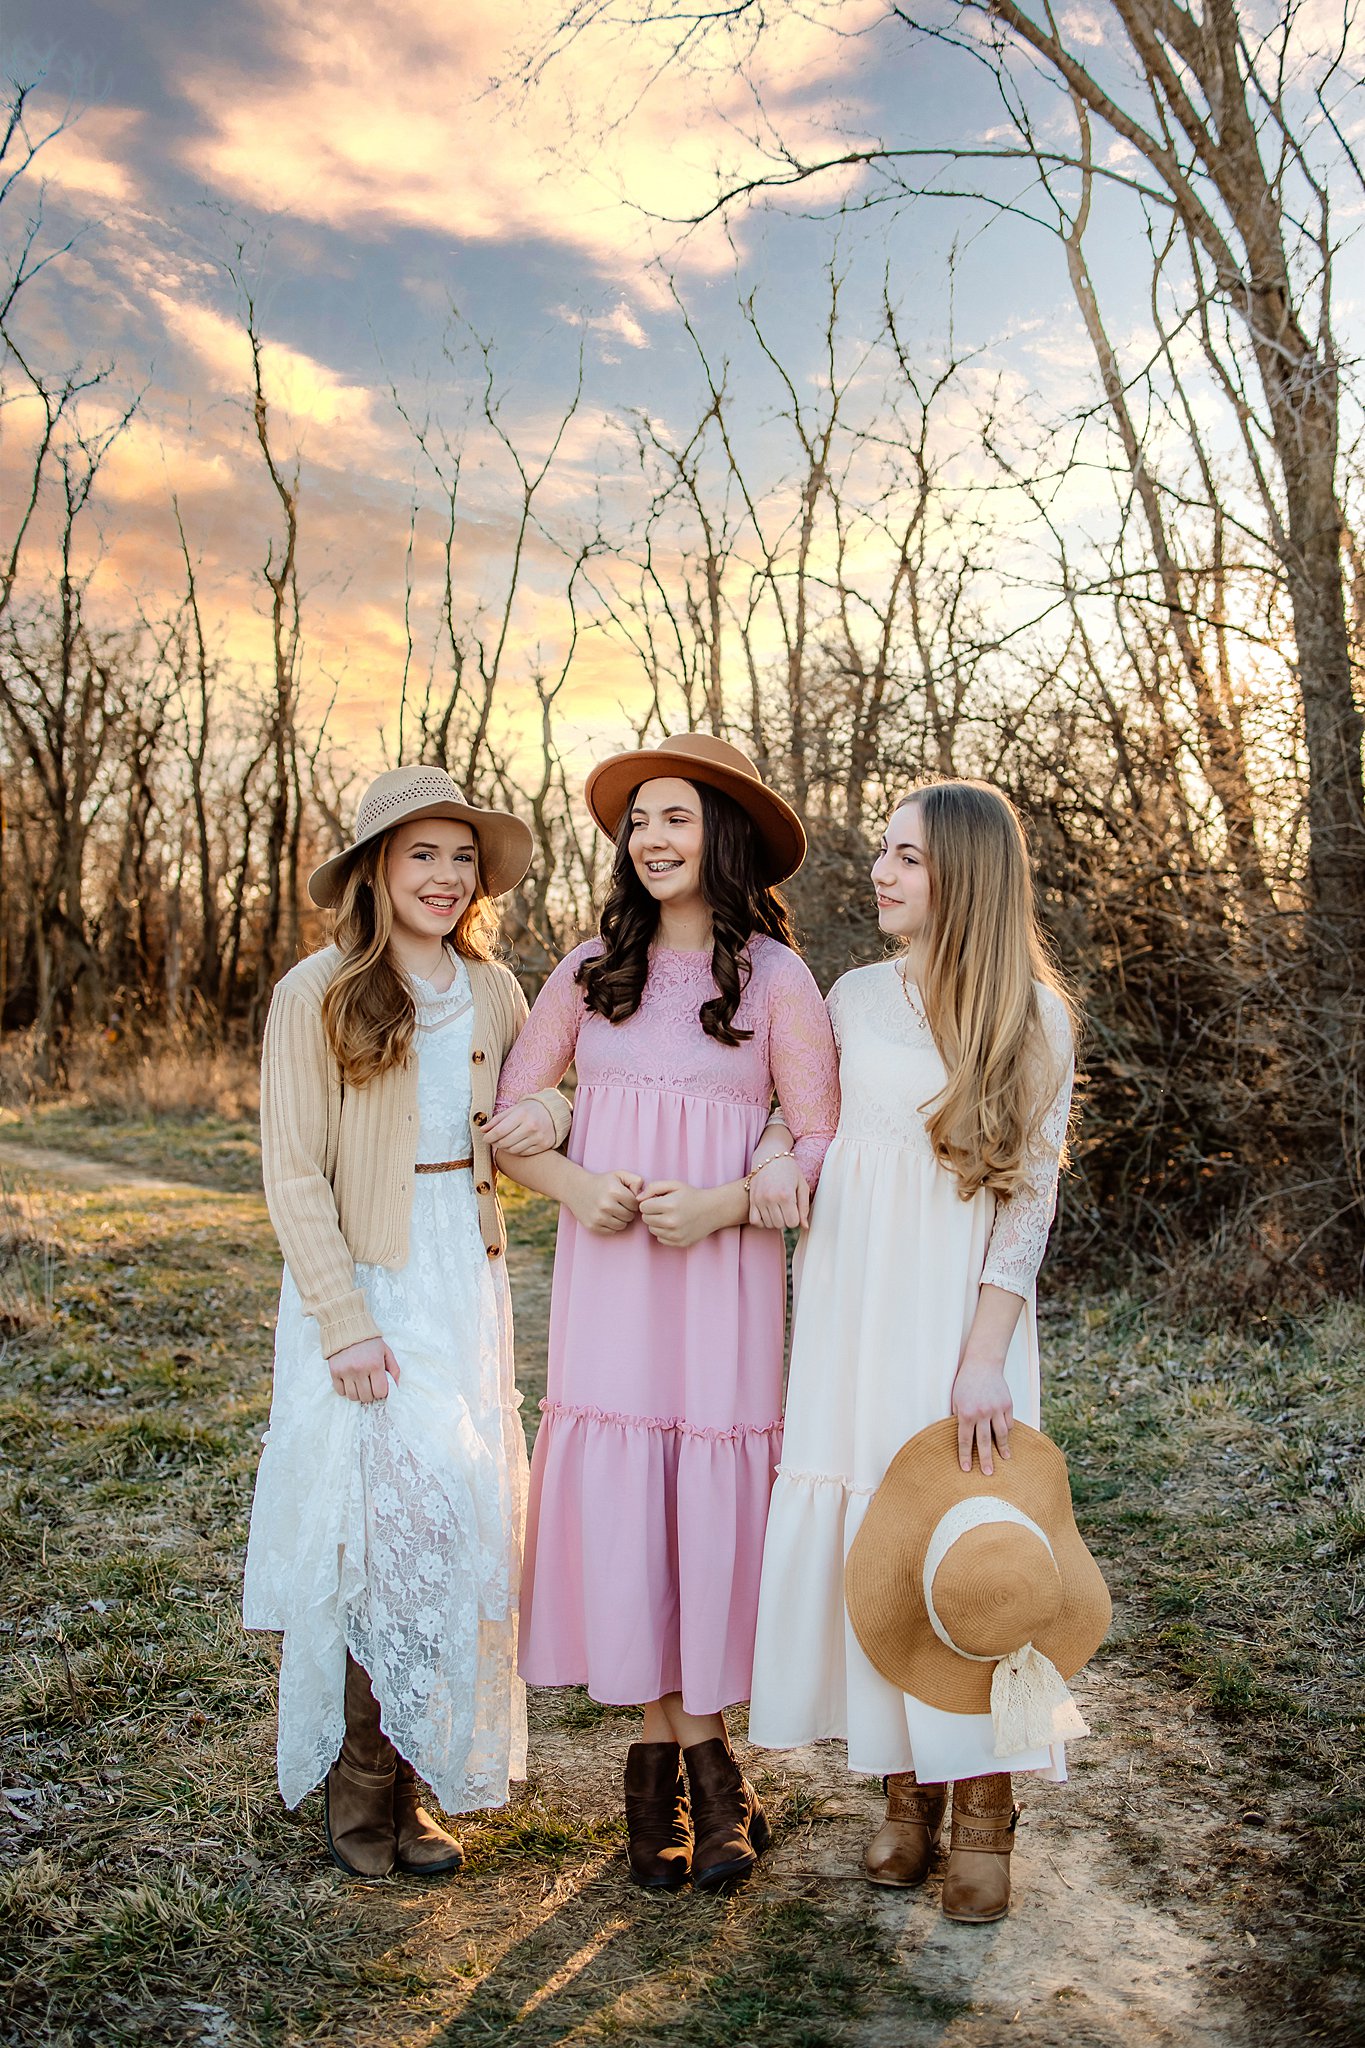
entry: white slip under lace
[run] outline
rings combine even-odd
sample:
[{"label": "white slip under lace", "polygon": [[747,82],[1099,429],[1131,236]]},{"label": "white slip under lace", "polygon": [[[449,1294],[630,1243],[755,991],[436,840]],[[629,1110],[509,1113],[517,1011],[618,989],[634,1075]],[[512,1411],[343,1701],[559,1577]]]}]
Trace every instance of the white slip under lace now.
[{"label": "white slip under lace", "polygon": [[[467,1170],[415,1177],[409,1264],[399,1272],[361,1264],[356,1278],[402,1373],[385,1402],[361,1407],[334,1394],[316,1329],[286,1271],[277,1326],[274,1395],[252,1515],[244,1600],[247,1626],[282,1630],[278,1763],[281,1793],[292,1807],[324,1776],[340,1746],[346,1647],[371,1673],[384,1728],[451,1814],[505,1803],[509,1780],[525,1773],[525,1695],[516,1671],[518,1575],[526,1489],[526,1454],[513,1379],[510,1305],[504,1268],[485,1257],[471,1175]],[[473,1003],[467,971],[459,962],[450,990],[439,992],[417,978],[419,1163],[468,1156]]]}]

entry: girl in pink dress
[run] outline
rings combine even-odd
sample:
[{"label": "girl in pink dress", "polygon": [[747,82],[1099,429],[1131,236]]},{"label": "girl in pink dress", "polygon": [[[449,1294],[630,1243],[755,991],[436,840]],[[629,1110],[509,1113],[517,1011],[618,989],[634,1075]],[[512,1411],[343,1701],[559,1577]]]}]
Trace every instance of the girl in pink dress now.
[{"label": "girl in pink dress", "polygon": [[509,1173],[562,1202],[551,1309],[548,1398],[534,1453],[523,1599],[522,1674],[533,1685],[584,1684],[600,1702],[645,1705],[644,1728],[625,1765],[630,1870],[639,1883],[672,1891],[689,1878],[712,1889],[748,1873],[768,1840],[767,1822],[731,1754],[722,1709],[748,1698],[767,1506],[780,1449],[785,1277],[781,1231],[750,1227],[749,1165],[776,1091],[790,1134],[790,1153],[763,1169],[766,1210],[813,1187],[838,1118],[837,1056],[817,985],[795,950],[776,883],[796,870],[806,846],[799,820],[738,750],[708,735],[684,735],[601,764],[588,781],[589,809],[618,846],[600,937],[573,950],[551,975],[502,1074],[492,1144],[546,1111],[515,1106],[576,1067],[578,1084],[568,1151],[506,1161]]}]

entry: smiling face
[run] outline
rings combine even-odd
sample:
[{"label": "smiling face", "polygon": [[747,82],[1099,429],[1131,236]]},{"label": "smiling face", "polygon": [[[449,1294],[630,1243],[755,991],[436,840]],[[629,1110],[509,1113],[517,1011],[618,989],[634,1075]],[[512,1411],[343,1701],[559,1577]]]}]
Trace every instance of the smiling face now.
[{"label": "smiling face", "polygon": [[437,941],[452,931],[475,894],[477,877],[477,847],[474,832],[466,822],[437,817],[407,821],[393,831],[385,852],[384,878],[392,905],[395,931],[415,940]]},{"label": "smiling face", "polygon": [[694,785],[680,778],[659,778],[643,783],[630,808],[629,856],[641,884],[658,904],[678,911],[702,900],[701,869],[704,832],[701,799]]},{"label": "smiling face", "polygon": [[927,934],[931,919],[931,884],[924,845],[923,822],[919,805],[912,801],[901,805],[891,816],[870,874],[876,894],[879,928],[888,935],[909,943]]}]

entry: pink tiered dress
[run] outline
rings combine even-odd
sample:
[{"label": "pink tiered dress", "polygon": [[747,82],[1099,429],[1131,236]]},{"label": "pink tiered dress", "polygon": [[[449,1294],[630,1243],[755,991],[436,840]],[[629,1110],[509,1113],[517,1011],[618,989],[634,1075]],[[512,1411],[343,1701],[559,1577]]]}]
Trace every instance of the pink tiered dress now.
[{"label": "pink tiered dress", "polygon": [[[686,1711],[704,1715],[748,1698],[765,1524],[781,1440],[785,1273],[781,1233],[748,1227],[723,1229],[685,1250],[659,1245],[639,1218],[616,1236],[585,1231],[566,1207],[560,1216],[550,1321],[548,1395],[534,1451],[522,1604],[521,1673],[531,1685],[584,1684],[601,1703],[636,1704],[681,1691]],[[655,950],[638,1012],[617,1025],[587,1010],[574,973],[602,944],[580,945],[552,973],[501,1073],[499,1108],[555,1083],[576,1063],[577,1089],[568,1156],[591,1171],[621,1170],[708,1188],[743,1177],[776,1092],[812,1189],[838,1117],[837,1052],[815,980],[795,952],[762,934],[750,942],[751,975],[734,1021],[754,1036],[730,1048],[703,1032],[698,1010],[716,994],[708,954]]]}]

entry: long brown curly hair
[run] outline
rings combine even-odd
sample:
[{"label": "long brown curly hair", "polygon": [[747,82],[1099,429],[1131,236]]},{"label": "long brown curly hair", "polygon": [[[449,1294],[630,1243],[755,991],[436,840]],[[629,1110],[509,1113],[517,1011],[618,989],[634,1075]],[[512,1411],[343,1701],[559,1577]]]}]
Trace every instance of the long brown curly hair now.
[{"label": "long brown curly hair", "polygon": [[[723,1045],[736,1046],[754,1034],[733,1024],[752,970],[747,948],[755,933],[763,933],[799,952],[781,893],[762,879],[758,834],[746,811],[725,793],[697,781],[703,828],[699,884],[712,919],[712,975],[719,993],[700,1006],[699,1017],[704,1032]],[[633,792],[618,829],[610,887],[598,926],[605,950],[580,964],[576,976],[588,1008],[613,1023],[623,1022],[638,1011],[648,973],[649,953],[659,925],[660,908],[640,880],[630,854],[631,819],[638,791]]]},{"label": "long brown curly hair", "polygon": [[[342,961],[324,994],[321,1009],[326,1037],[347,1085],[361,1086],[407,1061],[416,1029],[416,1007],[409,979],[388,950],[393,926],[393,908],[384,873],[392,830],[362,848],[348,868],[333,915],[332,937]],[[484,889],[476,868],[475,892],[448,940],[463,957],[484,960],[493,957],[498,923],[496,907]]]}]

